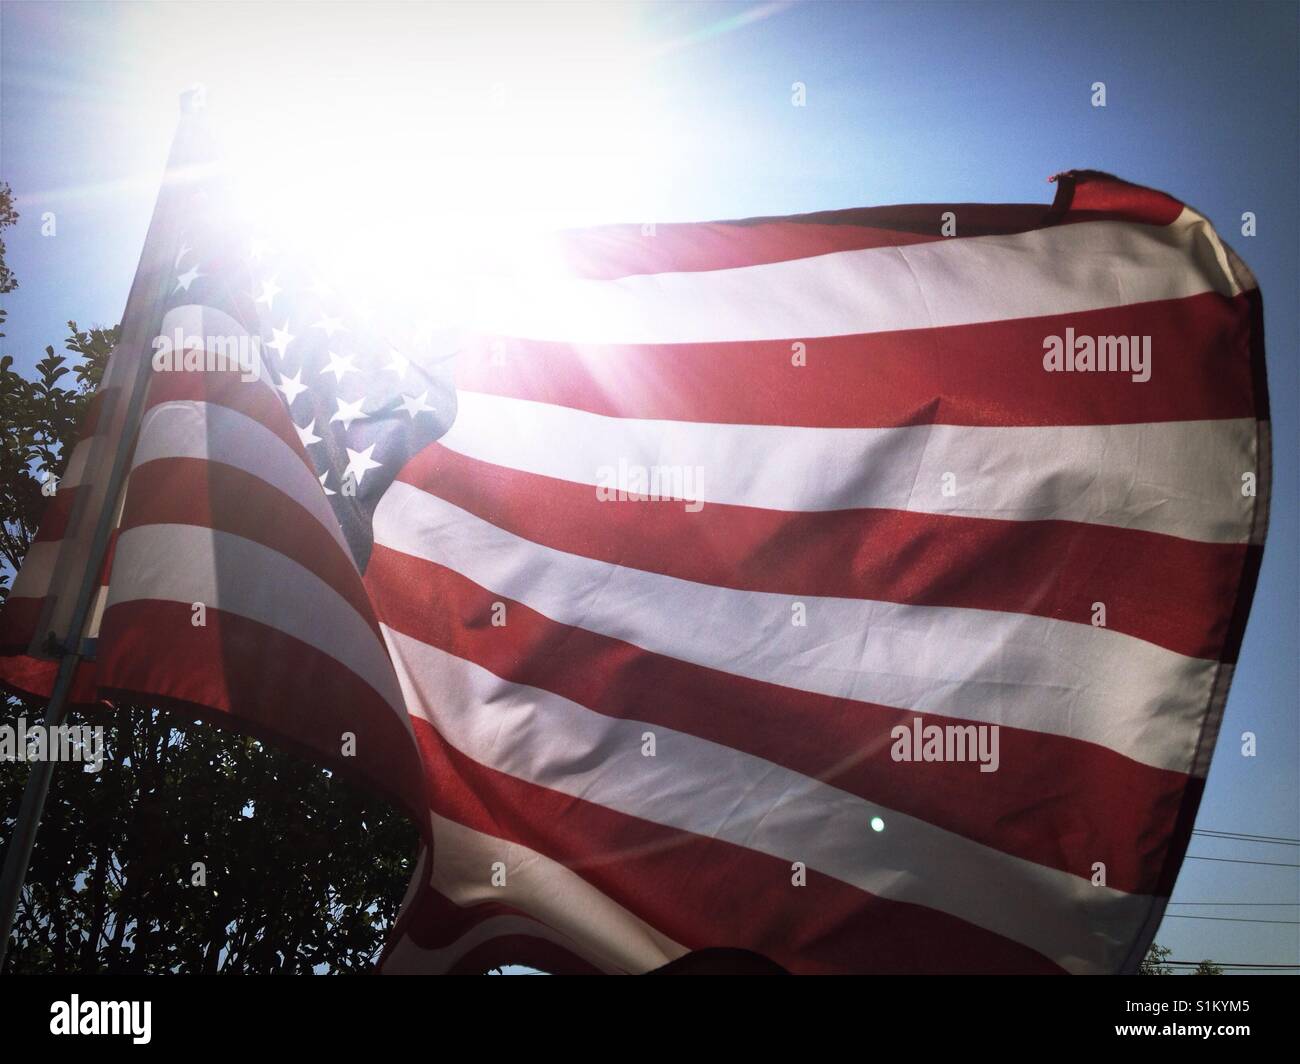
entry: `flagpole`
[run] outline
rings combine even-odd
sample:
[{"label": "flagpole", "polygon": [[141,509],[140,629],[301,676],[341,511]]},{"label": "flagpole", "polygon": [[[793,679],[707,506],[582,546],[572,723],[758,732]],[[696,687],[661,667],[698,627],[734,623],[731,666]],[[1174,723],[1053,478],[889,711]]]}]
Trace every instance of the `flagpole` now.
[{"label": "flagpole", "polygon": [[[82,637],[93,600],[99,588],[101,571],[143,410],[150,368],[146,355],[151,337],[158,332],[171,272],[158,266],[163,261],[172,266],[178,240],[175,220],[163,217],[163,203],[179,183],[193,181],[195,175],[185,169],[194,163],[195,116],[204,108],[204,91],[201,86],[182,93],[180,117],[162,183],[123,318],[122,348],[138,355],[134,376],[130,380],[126,410],[108,478],[105,494],[95,524],[66,636],[60,643],[52,631],[48,646],[60,663],[43,722],[46,728],[58,727],[66,717],[77,670],[86,652]],[[0,974],[4,969],[17,909],[53,773],[54,759],[46,757],[32,763],[13,835],[10,840],[0,878]]]}]

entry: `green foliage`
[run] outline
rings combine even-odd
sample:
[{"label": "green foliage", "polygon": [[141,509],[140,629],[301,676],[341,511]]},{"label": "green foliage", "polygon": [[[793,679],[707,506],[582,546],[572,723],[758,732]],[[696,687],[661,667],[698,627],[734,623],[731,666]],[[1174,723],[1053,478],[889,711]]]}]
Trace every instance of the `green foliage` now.
[{"label": "green foliage", "polygon": [[[16,973],[370,971],[397,913],[417,844],[415,828],[383,800],[343,783],[330,773],[247,738],[157,707],[122,702],[91,722],[105,727],[105,763],[95,774],[74,763],[57,765],[17,918],[7,969]],[[30,380],[14,371],[8,356],[0,364],[0,597],[32,540],[44,502],[39,479],[45,470],[59,471],[118,334],[118,328],[81,330],[70,321],[65,356],[49,348]],[[0,838],[11,839],[28,766],[0,761]],[[44,711],[4,694],[0,724],[38,723]],[[0,230],[15,219],[7,187],[0,185]],[[14,288],[0,245],[0,291]]]},{"label": "green foliage", "polygon": [[[33,856],[7,967],[8,972],[290,973],[370,971],[395,917],[416,843],[414,829],[382,801],[341,783],[329,773],[243,737],[144,706],[121,704],[106,713],[106,759],[98,774],[76,764],[59,765]],[[0,765],[0,795],[8,838],[21,795],[24,766]]]},{"label": "green foliage", "polygon": [[1137,974],[1142,975],[1173,975],[1172,968],[1165,964],[1169,957],[1171,950],[1153,942],[1139,967]]},{"label": "green foliage", "polygon": [[[1167,963],[1171,950],[1153,942],[1139,967],[1137,975],[1170,975],[1174,974],[1172,967]],[[1198,975],[1223,975],[1223,968],[1212,961],[1207,959],[1200,962],[1191,974]]]}]

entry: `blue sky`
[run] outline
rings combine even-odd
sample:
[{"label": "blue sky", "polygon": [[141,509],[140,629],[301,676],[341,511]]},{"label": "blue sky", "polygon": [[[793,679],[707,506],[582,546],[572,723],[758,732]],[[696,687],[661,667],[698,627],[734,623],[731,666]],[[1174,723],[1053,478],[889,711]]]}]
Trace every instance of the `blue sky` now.
[{"label": "blue sky", "polygon": [[[610,89],[621,110],[595,134],[590,164],[567,172],[496,153],[489,187],[522,210],[551,211],[564,220],[681,220],[778,214],[900,202],[1045,202],[1053,198],[1046,177],[1065,168],[1096,168],[1167,191],[1205,213],[1256,272],[1265,300],[1275,468],[1271,528],[1260,585],[1198,823],[1199,828],[1300,837],[1297,522],[1297,314],[1300,91],[1295,3],[1260,4],[865,4],[580,6],[435,10],[421,34],[406,32],[393,10],[238,5],[7,4],[0,14],[0,177],[14,185],[24,217],[7,237],[9,262],[23,286],[6,300],[10,315],[1,349],[25,368],[65,335],[64,321],[112,324],[122,312],[175,119],[177,92],[197,77],[209,84],[212,109],[257,116],[266,137],[248,152],[251,172],[285,166],[269,157],[308,117],[332,127],[331,148],[295,161],[322,178],[356,165],[347,138],[360,136],[375,84],[406,86],[439,77],[440,100],[510,81],[514,92],[550,92],[546,121],[592,113],[620,65],[634,72],[635,106]],[[1179,959],[1296,963],[1300,949],[1297,926],[1167,919],[1158,936]],[[1297,869],[1188,861],[1174,901],[1297,902]],[[1296,863],[1296,848],[1197,840],[1193,854]],[[484,42],[509,39],[522,48],[495,73],[463,66],[465,32]],[[407,123],[426,160],[463,129],[430,135],[405,112],[388,109],[388,119]],[[464,169],[464,153],[438,194],[453,205],[487,179]],[[1300,910],[1237,907],[1170,911],[1296,921]],[[362,224],[402,207],[364,198],[355,204]],[[1259,756],[1242,758],[1237,736],[1256,732]],[[56,211],[57,237],[41,236],[39,214]],[[1258,235],[1239,235],[1243,211],[1256,212]],[[1106,83],[1107,107],[1089,104],[1096,81]],[[791,107],[793,82],[806,85],[807,106]],[[563,32],[532,48],[548,21]],[[303,86],[320,84],[320,98],[303,100]],[[617,180],[630,159],[638,180]]]}]

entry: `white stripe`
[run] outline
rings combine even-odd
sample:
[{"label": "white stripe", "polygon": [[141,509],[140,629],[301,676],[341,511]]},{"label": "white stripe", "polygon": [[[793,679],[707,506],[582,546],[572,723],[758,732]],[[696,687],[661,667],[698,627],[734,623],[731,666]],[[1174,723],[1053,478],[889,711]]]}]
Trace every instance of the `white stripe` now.
[{"label": "white stripe", "polygon": [[[662,965],[688,951],[617,903],[570,869],[530,848],[479,832],[431,813],[435,842],[432,886],[460,907],[495,901],[521,909],[564,936],[566,946],[600,968],[642,972]],[[496,861],[504,865],[505,883],[501,887],[492,883]]]},{"label": "white stripe", "polygon": [[384,646],[354,607],[315,574],[279,552],[239,536],[193,525],[151,524],[125,530],[120,534],[114,557],[108,607],[136,600],[161,600],[189,604],[198,603],[252,620],[290,635],[338,661],[371,686],[409,724]]},{"label": "white stripe", "polygon": [[72,450],[62,478],[58,482],[59,491],[80,485],[85,480],[85,470],[93,445],[102,439],[98,434],[77,442]]},{"label": "white stripe", "polygon": [[1243,542],[1248,539],[1255,500],[1241,495],[1241,473],[1255,468],[1257,422],[1252,419],[1088,426],[985,427],[930,425],[895,428],[814,428],[615,418],[556,405],[461,390],[456,420],[439,443],[470,458],[593,487],[609,484],[612,473],[623,467],[663,468],[691,476],[701,501],[789,511],[877,508],[1006,520],[1071,520],[1158,532],[1204,541]]},{"label": "white stripe", "polygon": [[29,546],[11,587],[9,599],[32,598],[43,598],[47,593],[63,541],[41,541],[34,542]]},{"label": "white stripe", "polygon": [[[1187,657],[1110,629],[1023,614],[836,598],[799,597],[718,587],[615,565],[546,547],[514,535],[410,485],[396,481],[381,500],[373,523],[378,544],[446,566],[499,595],[518,601],[556,621],[622,640],[662,655],[796,689],[975,721],[1023,728],[1097,743],[1144,763],[1181,772],[1189,771],[1216,663]],[[792,624],[794,602],[806,605],[806,626]]]},{"label": "white stripe", "polygon": [[[223,311],[205,304],[185,304],[171,308],[165,316],[158,335],[165,338],[175,348],[176,330],[180,330],[185,346],[174,350],[174,357],[179,361],[190,347],[200,348],[212,355],[227,354],[232,341],[247,344],[252,369],[262,385],[274,392],[274,385],[262,353],[261,336],[252,337],[238,321]],[[236,365],[234,369],[217,369],[212,372],[228,372],[237,377],[242,377],[243,370]],[[174,369],[154,372],[194,372]],[[198,344],[188,345],[190,339],[196,339]],[[225,365],[230,366],[233,360],[227,360]]]},{"label": "white stripe", "polygon": [[1242,468],[1256,472],[1254,521],[1249,542],[1259,545],[1264,543],[1270,519],[1273,472],[1272,467],[1272,442],[1271,421],[1263,420],[1257,422],[1257,432],[1252,451],[1254,460],[1250,466]]},{"label": "white stripe", "polygon": [[959,325],[1079,312],[1194,295],[1213,290],[1232,297],[1241,291],[1216,234],[1204,218],[1188,210],[1167,227],[1101,220],[1016,234],[972,237],[912,245],[838,252],[776,263],[707,271],[638,275],[612,280],[574,279],[537,274],[485,283],[479,295],[478,322],[484,331],[534,339],[600,344],[666,344],[789,339]]},{"label": "white stripe", "polygon": [[1211,254],[1227,283],[1227,287],[1220,289],[1228,294],[1235,295],[1242,291],[1256,289],[1257,281],[1252,271],[1228,244],[1222,240],[1206,217],[1189,207],[1184,207],[1181,215],[1175,224],[1199,225],[1202,245],[1198,250],[1202,259]]},{"label": "white stripe", "polygon": [[[138,353],[129,351],[121,346],[115,346],[110,352],[97,390],[102,391],[110,388],[127,389],[132,381],[127,378],[133,378],[132,370],[138,366]],[[98,425],[102,429],[106,426],[102,419]]]},{"label": "white stripe", "polygon": [[[520,779],[662,825],[729,842],[788,861],[803,861],[814,876],[819,871],[880,897],[939,910],[1035,949],[1072,972],[1109,971],[1117,968],[1150,904],[1150,898],[1092,885],[1086,874],[1074,875],[1014,857],[741,751],[654,724],[656,757],[642,757],[644,722],[607,717],[549,692],[507,682],[479,666],[395,632],[387,632],[388,643],[400,649],[397,666],[410,711],[426,717],[452,746],[476,761]],[[968,890],[968,883],[997,885],[996,889]],[[876,816],[885,820],[881,833],[870,826]]]},{"label": "white stripe", "polygon": [[297,453],[262,423],[224,405],[194,400],[176,400],[160,404],[145,413],[133,462],[133,469],[155,460],[169,458],[193,458],[226,464],[256,476],[298,503],[328,532],[351,562],[351,557],[336,519],[319,483]]}]

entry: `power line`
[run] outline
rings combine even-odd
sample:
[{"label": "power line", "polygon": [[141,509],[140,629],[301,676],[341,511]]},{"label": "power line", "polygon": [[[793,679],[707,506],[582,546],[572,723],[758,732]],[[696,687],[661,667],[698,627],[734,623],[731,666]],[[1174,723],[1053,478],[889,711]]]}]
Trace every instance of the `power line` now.
[{"label": "power line", "polygon": [[1252,860],[1208,857],[1196,855],[1187,855],[1186,859],[1218,862],[1293,868],[1300,868],[1300,864],[1296,863],[1273,862]]},{"label": "power line", "polygon": [[1295,907],[1300,906],[1300,902],[1282,902],[1274,903],[1230,901],[1171,901],[1166,904],[1171,906],[1180,905],[1205,906],[1232,906]]},{"label": "power line", "polygon": [[1251,918],[1237,918],[1184,914],[1166,914],[1167,918],[1193,919],[1226,922],[1244,922],[1273,924],[1300,925],[1300,920],[1278,920]]},{"label": "power line", "polygon": [[1282,841],[1300,844],[1300,838],[1253,833],[1247,833],[1205,828],[1193,828],[1194,833],[1217,835],[1237,836],[1256,839],[1275,841]]},{"label": "power line", "polygon": [[1300,846],[1300,840],[1287,837],[1258,835],[1230,832],[1224,832],[1207,829],[1194,829],[1192,834],[1206,837],[1230,840],[1256,842],[1270,844],[1292,846]]},{"label": "power line", "polygon": [[[1294,964],[1272,964],[1238,963],[1211,961],[1217,967],[1225,968],[1259,970],[1300,970],[1300,965]],[[1164,966],[1191,967],[1199,967],[1202,962],[1178,961],[1160,961],[1159,963]]]}]

